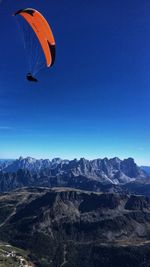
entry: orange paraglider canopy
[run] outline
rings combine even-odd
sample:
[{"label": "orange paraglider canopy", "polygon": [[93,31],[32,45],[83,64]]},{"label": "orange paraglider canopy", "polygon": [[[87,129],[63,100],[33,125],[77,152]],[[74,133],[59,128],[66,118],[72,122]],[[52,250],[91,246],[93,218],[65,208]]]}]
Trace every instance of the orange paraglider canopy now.
[{"label": "orange paraglider canopy", "polygon": [[35,33],[39,41],[45,56],[47,68],[53,65],[54,64],[55,56],[55,41],[50,27],[48,23],[41,13],[36,10],[31,8],[26,8],[28,9],[23,9],[16,12],[14,15],[21,15],[28,23],[31,27]]}]

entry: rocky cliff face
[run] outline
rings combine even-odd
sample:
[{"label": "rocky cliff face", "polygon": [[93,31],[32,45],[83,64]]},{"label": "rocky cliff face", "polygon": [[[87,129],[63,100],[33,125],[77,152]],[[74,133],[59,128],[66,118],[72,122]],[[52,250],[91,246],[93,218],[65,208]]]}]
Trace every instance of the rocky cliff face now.
[{"label": "rocky cliff face", "polygon": [[145,177],[145,173],[137,166],[132,158],[124,159],[126,160],[121,160],[118,158],[109,159],[105,158],[103,159],[87,160],[83,158],[79,160],[75,159],[70,161],[68,160],[62,160],[59,158],[54,159],[51,161],[47,159],[45,160],[37,160],[29,157],[25,158],[20,157],[19,159],[6,166],[1,167],[1,171],[5,173],[9,173],[16,172],[20,169],[24,170],[28,170],[32,175],[44,173],[45,175],[50,176],[63,178],[64,177],[76,177],[83,176],[90,179],[103,183],[108,184],[110,183],[115,184],[121,184],[133,181],[138,178]]},{"label": "rocky cliff face", "polygon": [[[66,265],[67,266],[113,266],[117,267],[132,266],[150,266],[148,265],[143,265],[146,258],[150,251],[149,247],[150,229],[150,199],[144,197],[129,195],[111,194],[89,193],[77,190],[57,189],[54,190],[39,188],[28,189],[20,190],[10,194],[6,194],[0,197],[0,239],[19,247],[30,250],[32,259],[38,266],[48,266],[53,267]],[[150,265],[150,257],[146,263]],[[111,265],[113,261],[114,265]]]}]

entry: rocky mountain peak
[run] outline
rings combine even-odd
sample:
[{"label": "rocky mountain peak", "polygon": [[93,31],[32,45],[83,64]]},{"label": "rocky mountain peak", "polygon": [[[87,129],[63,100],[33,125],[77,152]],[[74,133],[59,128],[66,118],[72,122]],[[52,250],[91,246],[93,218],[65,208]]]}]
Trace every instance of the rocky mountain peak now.
[{"label": "rocky mountain peak", "polygon": [[[7,165],[1,165],[1,169],[4,173],[8,172],[9,173],[16,172],[20,169],[30,171],[31,175],[38,174],[38,176],[43,175],[45,179],[50,179],[51,176],[56,177],[60,180],[64,180],[70,182],[70,177],[83,177],[88,181],[96,181],[105,184],[124,184],[133,181],[142,177],[145,177],[145,173],[138,167],[134,161],[134,159],[130,158],[122,160],[116,157],[110,159],[106,158],[102,159],[98,158],[99,159],[89,160],[83,158],[71,160],[64,160],[60,158],[55,158],[50,161],[49,159],[42,159],[38,160],[31,157],[27,157],[25,158],[21,157],[18,159],[13,161]],[[79,182],[79,178],[73,181]],[[41,184],[43,180],[43,185],[45,184],[43,179],[41,180]]]}]

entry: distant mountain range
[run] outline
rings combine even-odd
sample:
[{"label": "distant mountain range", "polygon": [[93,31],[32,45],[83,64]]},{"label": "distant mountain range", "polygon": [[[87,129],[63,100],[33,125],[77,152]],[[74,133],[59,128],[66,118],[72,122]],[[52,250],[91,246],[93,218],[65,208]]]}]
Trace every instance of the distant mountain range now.
[{"label": "distant mountain range", "polygon": [[141,166],[141,169],[145,171],[146,173],[150,174],[150,166]]},{"label": "distant mountain range", "polygon": [[38,160],[30,157],[24,158],[20,157],[20,158],[16,160],[0,161],[0,192],[10,191],[17,188],[32,186],[53,187],[55,186],[60,187],[62,186],[94,191],[102,191],[106,192],[108,191],[119,192],[123,190],[128,190],[128,186],[124,186],[130,184],[130,189],[134,187],[138,182],[138,185],[150,183],[149,174],[142,168],[136,165],[134,159],[130,158],[122,160],[116,157],[111,159],[106,158],[102,159],[89,160],[82,158],[78,160],[77,159],[71,160],[63,160],[59,158],[55,158],[50,161],[49,159],[44,159]]},{"label": "distant mountain range", "polygon": [[14,161],[1,161],[0,166],[1,171],[6,172],[16,172],[20,169],[29,171],[33,174],[42,173],[40,172],[46,171],[49,175],[54,176],[72,176],[76,177],[81,175],[91,179],[105,183],[110,183],[117,184],[130,182],[142,177],[145,177],[146,175],[142,169],[135,164],[134,159],[130,158],[122,160],[116,157],[111,159],[106,158],[102,159],[89,160],[82,158],[79,160],[76,159],[72,160],[63,160],[59,158],[55,158],[51,161],[48,159],[44,159],[38,160],[30,157],[24,158],[20,157],[20,158]]}]

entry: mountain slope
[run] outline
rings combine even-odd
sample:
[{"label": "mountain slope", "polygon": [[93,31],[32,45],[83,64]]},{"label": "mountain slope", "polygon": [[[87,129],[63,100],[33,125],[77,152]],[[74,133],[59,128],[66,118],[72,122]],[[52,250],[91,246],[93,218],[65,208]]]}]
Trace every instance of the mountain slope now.
[{"label": "mountain slope", "polygon": [[[110,266],[121,267],[130,266],[135,267],[146,266],[150,266],[150,258],[148,258],[150,251],[149,245],[150,231],[150,198],[131,195],[109,194],[94,193],[71,189],[56,189],[33,188],[16,191],[10,194],[6,194],[0,197],[1,208],[6,207],[10,208],[7,214],[4,214],[4,208],[1,213],[2,216],[0,230],[0,239],[8,242],[15,246],[30,250],[30,256],[37,266],[48,266],[52,267],[61,266],[74,266],[78,267],[87,266]],[[145,260],[147,265],[144,265]]]}]

